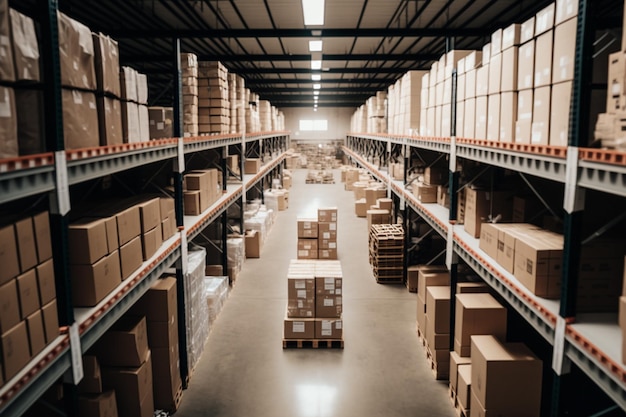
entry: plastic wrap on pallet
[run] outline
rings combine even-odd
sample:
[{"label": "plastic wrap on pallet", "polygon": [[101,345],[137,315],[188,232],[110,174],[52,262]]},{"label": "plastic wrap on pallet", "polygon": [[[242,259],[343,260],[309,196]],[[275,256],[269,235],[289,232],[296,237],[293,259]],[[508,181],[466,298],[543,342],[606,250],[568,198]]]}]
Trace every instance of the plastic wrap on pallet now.
[{"label": "plastic wrap on pallet", "polygon": [[205,295],[208,311],[209,328],[210,328],[221,311],[228,295],[229,287],[229,278],[226,276],[214,277],[205,276],[204,280],[205,288]]},{"label": "plastic wrap on pallet", "polygon": [[206,261],[206,249],[190,251],[188,255],[188,271],[185,277],[185,298],[187,337],[187,348],[189,367],[191,371],[194,368],[202,354],[209,330],[209,325],[208,308],[205,296],[205,286],[204,282]]},{"label": "plastic wrap on pallet", "polygon": [[279,207],[278,206],[278,195],[273,193],[269,190],[266,190],[264,193],[265,206],[266,204],[267,208],[276,211],[278,211]]},{"label": "plastic wrap on pallet", "polygon": [[244,225],[245,230],[254,230],[259,232],[262,241],[264,241],[267,234],[265,220],[256,216],[249,219],[245,220]]},{"label": "plastic wrap on pallet", "polygon": [[227,239],[228,268],[234,268],[236,272],[240,272],[245,258],[245,242],[244,238],[240,237],[231,237]]}]

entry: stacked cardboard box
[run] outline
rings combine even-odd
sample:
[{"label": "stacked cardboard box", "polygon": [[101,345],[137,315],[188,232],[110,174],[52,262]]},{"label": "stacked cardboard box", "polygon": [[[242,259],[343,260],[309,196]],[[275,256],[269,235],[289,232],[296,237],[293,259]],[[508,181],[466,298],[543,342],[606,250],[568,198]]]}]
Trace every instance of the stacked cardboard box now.
[{"label": "stacked cardboard box", "polygon": [[[449,307],[447,314],[444,310],[445,303],[449,306],[450,284],[450,276],[448,272],[439,268],[422,268],[418,270],[417,289],[417,313],[416,318],[418,333],[422,339],[433,365],[433,369],[436,373],[436,378],[447,378],[449,371],[449,360],[441,351],[446,350],[449,357]],[[431,287],[435,289],[428,295]],[[446,303],[446,289],[448,294]],[[446,315],[448,323],[446,326]]]},{"label": "stacked cardboard box", "polygon": [[404,283],[403,271],[404,259],[404,230],[401,225],[387,224],[374,224],[370,227],[369,238],[369,258],[377,283]]},{"label": "stacked cardboard box", "polygon": [[388,90],[388,115],[389,133],[395,134],[419,136],[420,135],[426,135],[422,125],[425,121],[425,112],[421,112],[427,108],[421,105],[427,103],[427,98],[422,94],[423,88],[422,84],[424,80],[428,85],[428,76],[425,80],[423,76],[429,73],[425,71],[409,71],[397,80],[395,84],[390,86]]},{"label": "stacked cardboard box", "polygon": [[227,76],[228,80],[228,98],[230,105],[229,112],[230,120],[229,133],[236,133],[237,131],[238,104],[237,99],[237,75],[229,73]]},{"label": "stacked cardboard box", "polygon": [[475,335],[492,335],[497,337],[502,341],[506,340],[507,320],[507,309],[488,293],[461,293],[456,295],[454,346],[454,350],[460,357],[469,357],[471,352],[471,337]]},{"label": "stacked cardboard box", "polygon": [[219,61],[198,62],[198,80],[199,108],[198,112],[199,134],[221,134],[230,133],[230,108],[229,93],[228,72],[225,66]]},{"label": "stacked cardboard box", "polygon": [[149,121],[149,130],[150,138],[153,139],[169,138],[173,137],[173,125],[174,121],[173,108],[169,107],[148,107]]},{"label": "stacked cardboard box", "polygon": [[95,416],[99,417],[110,416],[114,417],[118,416],[116,395],[114,390],[104,390],[102,382],[102,376],[99,361],[95,355],[85,354],[82,358],[84,376],[78,386],[79,395],[78,402],[78,412],[80,417]]},{"label": "stacked cardboard box", "polygon": [[165,277],[156,281],[141,299],[132,307],[132,314],[145,316],[146,323],[148,344],[151,354],[153,381],[154,408],[175,412],[178,407],[182,393],[182,382],[180,376],[179,362],[178,319],[176,281],[176,277]]},{"label": "stacked cardboard box", "polygon": [[32,217],[28,217],[0,226],[0,288],[0,383],[11,380],[27,363],[30,359],[40,353],[46,345],[54,340],[59,334],[54,270],[48,213],[44,212]]},{"label": "stacked cardboard box", "polygon": [[369,98],[366,103],[367,119],[367,127],[366,132],[371,133],[387,133],[387,92],[381,91],[376,93],[376,95]]},{"label": "stacked cardboard box", "polygon": [[[447,270],[444,265],[412,265],[407,268],[407,279],[406,284],[409,292],[417,293],[418,289],[418,285],[420,273],[427,273],[446,272]],[[425,304],[426,298],[425,293],[422,297]]]},{"label": "stacked cardboard box", "polygon": [[266,100],[259,100],[258,103],[258,108],[260,124],[259,128],[261,132],[268,132],[272,130],[272,112],[271,103]]},{"label": "stacked cardboard box", "polygon": [[284,339],[342,339],[343,333],[342,310],[343,312],[342,275],[341,264],[337,261],[313,261],[291,260],[288,272],[288,304],[286,316],[284,322]]},{"label": "stacked cardboard box", "polygon": [[298,239],[297,244],[297,259],[318,259],[318,220],[315,218],[297,218],[298,229],[297,234]]},{"label": "stacked cardboard box", "polygon": [[[116,41],[100,33],[93,33],[93,40],[95,51],[95,67],[97,86],[97,107],[99,123],[100,145],[111,145],[123,143],[127,132],[123,123],[123,111],[128,108],[128,104],[120,101],[122,94],[120,79],[120,70],[118,45]],[[135,124],[140,130],[143,126],[138,118]],[[139,135],[141,140],[149,140],[143,135]]]},{"label": "stacked cardboard box", "polygon": [[490,221],[510,221],[512,214],[512,209],[513,199],[511,193],[506,191],[490,191],[466,187],[464,201],[464,227],[465,231],[475,238],[479,238],[482,223]]},{"label": "stacked cardboard box", "polygon": [[246,96],[245,79],[237,74],[236,79],[236,96],[235,94],[236,102],[236,118],[232,113],[230,118],[236,120],[235,132],[243,133],[246,132],[246,109],[248,106],[248,101]]},{"label": "stacked cardboard box", "polygon": [[184,176],[184,211],[185,215],[190,215],[194,216],[199,215],[209,208],[221,195],[221,188],[219,184],[219,177],[217,169],[208,169],[206,170],[199,170],[191,171]]},{"label": "stacked cardboard box", "polygon": [[183,110],[183,136],[190,137],[198,136],[198,108],[199,100],[198,96],[199,92],[198,85],[198,66],[197,55],[190,53],[181,53],[182,84]]},{"label": "stacked cardboard box", "polygon": [[338,215],[336,207],[329,207],[325,208],[318,208],[318,258],[335,260],[338,258],[337,235]]},{"label": "stacked cardboard box", "polygon": [[258,132],[262,131],[261,126],[260,111],[259,113],[260,105],[259,98],[258,94],[252,93],[246,88],[246,98],[245,103],[247,103],[245,115],[246,131],[248,133],[254,132]]},{"label": "stacked cardboard box", "polygon": [[150,140],[149,118],[149,114],[147,106],[148,94],[147,79],[146,75],[139,73],[131,67],[122,67],[120,72],[122,108],[122,127],[124,140],[126,143],[143,142]]},{"label": "stacked cardboard box", "polygon": [[148,417],[153,415],[154,411],[153,376],[152,355],[148,343],[147,324],[145,316],[124,316],[105,333],[97,343],[94,350],[101,366],[102,384],[104,390],[114,390],[117,403],[118,415],[122,417]]}]

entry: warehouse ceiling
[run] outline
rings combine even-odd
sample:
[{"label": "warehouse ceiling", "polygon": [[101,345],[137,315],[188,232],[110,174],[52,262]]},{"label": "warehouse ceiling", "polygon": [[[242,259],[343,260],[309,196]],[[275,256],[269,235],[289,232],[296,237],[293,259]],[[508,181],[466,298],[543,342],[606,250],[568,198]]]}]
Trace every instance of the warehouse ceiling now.
[{"label": "warehouse ceiling", "polygon": [[[330,107],[358,107],[369,97],[393,83],[409,69],[427,69],[447,49],[478,49],[487,42],[492,31],[514,22],[522,22],[551,2],[542,0],[325,0],[324,25],[305,26],[301,0],[59,0],[60,10],[89,26],[93,31],[101,31],[119,41],[121,62],[149,75],[151,104],[171,105],[174,64],[174,39],[180,39],[182,52],[195,52],[201,60],[219,60],[232,72],[244,77],[249,88],[279,108],[313,106],[314,84],[319,84],[319,105]],[[37,0],[14,0],[11,5],[24,11]],[[322,52],[309,52],[309,43],[313,40],[323,40]],[[621,25],[620,15],[613,16],[614,8],[603,12]],[[315,59],[322,59],[321,70],[313,70],[310,63]],[[320,81],[312,81],[312,74],[320,74]],[[595,4],[611,3],[605,0]]]}]

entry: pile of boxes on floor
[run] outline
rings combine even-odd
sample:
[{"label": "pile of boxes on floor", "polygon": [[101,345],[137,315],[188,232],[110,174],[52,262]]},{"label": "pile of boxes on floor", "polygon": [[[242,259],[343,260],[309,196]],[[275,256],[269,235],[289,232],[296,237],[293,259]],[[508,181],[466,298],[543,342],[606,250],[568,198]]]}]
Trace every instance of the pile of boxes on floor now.
[{"label": "pile of boxes on floor", "polygon": [[254,201],[247,204],[245,208],[244,215],[245,243],[245,254],[246,258],[260,258],[261,251],[264,243],[275,221],[276,211],[270,208],[266,205],[261,204],[260,201]]},{"label": "pile of boxes on floor", "polygon": [[[457,136],[495,141],[562,146],[567,145],[577,23],[577,3],[573,0],[557,0],[528,20],[494,32],[489,43],[480,51],[450,51],[434,63],[430,71],[410,71],[388,90],[390,114],[388,123],[391,134],[449,137],[452,93],[452,71],[457,69]],[[604,91],[592,95],[590,120],[595,121],[600,110],[604,108]],[[599,70],[609,60],[606,55],[593,60],[600,67],[594,73],[594,83],[607,83],[606,71]],[[622,95],[625,89],[617,88]]]},{"label": "pile of boxes on floor", "polygon": [[343,308],[342,293],[342,269],[339,261],[329,261],[291,260],[287,274],[288,292],[287,312],[284,321],[284,340],[329,339],[342,339],[343,331],[342,312]]},{"label": "pile of boxes on floor", "polygon": [[[542,362],[523,343],[506,343],[507,325],[507,309],[490,294],[486,283],[461,282],[456,287],[455,330],[454,335],[450,335],[450,277],[444,266],[419,266],[409,269],[409,274],[417,277],[417,326],[433,371],[437,379],[450,379],[450,387],[459,409],[466,415],[483,415],[490,413],[506,415],[514,410],[516,415],[539,416],[541,401]],[[450,340],[453,336],[454,351],[450,353]]]},{"label": "pile of boxes on floor", "polygon": [[337,239],[337,208],[319,208],[317,214],[316,218],[298,217],[297,248],[297,259],[303,259],[335,260],[338,258]]},{"label": "pile of boxes on floor", "polygon": [[221,175],[218,170],[214,169],[196,170],[190,171],[184,175],[184,192],[183,196],[184,204],[184,214],[194,216],[200,215],[205,211],[220,198],[222,194]]},{"label": "pile of boxes on floor", "polygon": [[84,376],[78,387],[80,393],[79,402],[79,416],[97,416],[144,417],[152,416],[156,408],[174,412],[178,408],[182,395],[182,382],[180,377],[176,281],[175,277],[165,277],[156,281],[141,299],[132,307],[130,311],[109,329],[83,357]]},{"label": "pile of boxes on floor", "polygon": [[[147,77],[128,67],[120,68],[117,42],[102,34],[92,33],[89,28],[59,12],[58,18],[62,99],[63,126],[66,149],[88,148],[97,146],[146,141],[150,140],[147,102],[148,94]],[[4,83],[0,90],[0,106],[5,109],[0,116],[0,129],[4,132],[0,141],[0,159],[45,152],[45,143],[43,131],[44,107],[43,92],[39,89],[30,87],[31,84],[43,81],[40,72],[40,58],[39,45],[34,20],[8,7],[8,1],[2,0],[0,4],[0,37],[6,40],[0,47],[0,54],[3,58],[0,64],[0,80]],[[20,83],[20,88],[13,88],[14,83]]]},{"label": "pile of boxes on floor", "polygon": [[298,142],[292,142],[294,148],[288,150],[288,154],[295,159],[293,161],[293,166],[286,166],[291,169],[301,167],[305,167],[310,170],[315,171],[329,171],[340,167],[341,161],[336,156],[340,144],[334,141],[321,143],[308,141],[302,141]]},{"label": "pile of boxes on floor", "polygon": [[245,86],[245,82],[242,77],[234,74],[229,74],[227,69],[220,61],[198,61],[197,56],[190,53],[182,53],[181,58],[181,66],[183,78],[183,123],[184,136],[199,136],[197,135],[279,131],[284,129],[284,115],[267,101],[259,99],[258,95],[250,92]]},{"label": "pile of boxes on floor", "polygon": [[122,200],[96,202],[92,206],[73,209],[73,215],[77,219],[70,223],[68,232],[70,273],[72,285],[72,298],[74,306],[79,307],[95,306],[123,281],[129,278],[141,265],[155,254],[163,242],[173,236],[176,232],[174,208],[174,200],[170,198],[148,197],[140,196]]},{"label": "pile of boxes on floor", "polygon": [[6,218],[0,228],[0,303],[0,386],[14,377],[34,357],[59,335],[55,280],[48,212],[43,212],[33,216],[21,218],[8,224]]}]

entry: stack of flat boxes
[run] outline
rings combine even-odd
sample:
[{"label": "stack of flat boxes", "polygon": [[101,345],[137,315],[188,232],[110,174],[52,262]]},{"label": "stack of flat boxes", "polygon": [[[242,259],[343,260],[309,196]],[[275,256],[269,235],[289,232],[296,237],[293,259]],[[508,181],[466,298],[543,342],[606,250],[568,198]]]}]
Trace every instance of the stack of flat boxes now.
[{"label": "stack of flat boxes", "polygon": [[[474,51],[459,61],[457,65],[457,137],[475,138],[476,118],[477,75],[482,64],[482,51]],[[481,87],[481,92],[485,91]]]},{"label": "stack of flat boxes", "polygon": [[122,122],[122,103],[120,102],[121,92],[119,57],[118,45],[116,41],[100,33],[99,34],[93,33],[93,39],[95,58],[95,66],[97,86],[97,107],[99,123],[100,141],[100,145],[112,145],[124,143],[124,134]]},{"label": "stack of flat boxes", "polygon": [[338,258],[337,251],[337,225],[338,215],[336,207],[331,207],[327,208],[318,208],[318,259],[324,259],[335,260]]},{"label": "stack of flat boxes", "polygon": [[194,216],[200,214],[209,208],[221,195],[221,189],[219,185],[219,177],[217,169],[208,169],[206,170],[197,170],[187,173],[184,177],[184,184],[185,190],[183,195],[184,203],[184,209],[185,215],[190,215]]},{"label": "stack of flat boxes", "polygon": [[351,118],[351,131],[358,132],[367,133],[367,128],[368,122],[366,105],[361,105],[354,113]]},{"label": "stack of flat boxes", "polygon": [[208,61],[206,62],[199,62],[198,86],[199,90],[199,134],[221,134],[230,132],[230,110],[228,76],[228,71],[220,61]]},{"label": "stack of flat boxes", "polygon": [[297,218],[298,229],[297,256],[298,259],[318,259],[318,223],[316,218]]},{"label": "stack of flat boxes", "polygon": [[[235,132],[242,133],[246,132],[246,109],[248,105],[246,96],[245,79],[237,74],[236,79],[236,107],[237,111],[235,121],[236,119],[236,123]],[[231,119],[233,116],[231,113]]]},{"label": "stack of flat boxes", "polygon": [[148,95],[147,76],[138,72],[132,68],[128,67],[122,67],[120,74],[122,106],[122,126],[124,142],[129,143],[150,141],[149,126],[149,114],[147,105]]},{"label": "stack of flat boxes", "polygon": [[198,63],[196,54],[186,53],[181,53],[181,60],[182,82],[183,110],[183,133],[185,137],[193,137],[198,136],[198,107],[199,101],[198,92]]},{"label": "stack of flat boxes", "polygon": [[272,130],[272,114],[271,103],[266,100],[259,100],[257,108],[258,108],[260,123],[260,131],[264,132],[268,132]]},{"label": "stack of flat boxes", "polygon": [[425,122],[425,113],[421,112],[422,102],[422,84],[423,76],[428,73],[425,71],[408,71],[398,82],[400,86],[400,131],[396,133],[407,135],[408,134],[416,136],[422,134],[422,115]]},{"label": "stack of flat boxes", "polygon": [[342,312],[343,308],[342,281],[342,272],[340,263],[336,261],[314,261],[292,260],[289,267],[288,276],[288,301],[287,316],[284,321],[284,339],[342,339],[343,333]]},{"label": "stack of flat boxes", "polygon": [[92,354],[85,354],[82,358],[82,363],[84,376],[78,385],[78,390],[79,394],[78,401],[78,416],[110,416],[114,417],[118,416],[117,405],[117,400],[115,390],[111,389],[106,390],[103,388],[101,367],[97,357]]},{"label": "stack of flat boxes", "polygon": [[228,98],[230,106],[229,111],[230,120],[229,131],[231,133],[236,133],[237,117],[237,87],[236,74],[227,74],[228,82]]},{"label": "stack of flat boxes", "polygon": [[369,98],[366,105],[367,111],[367,119],[368,123],[367,130],[368,133],[387,133],[387,93],[383,91],[378,91],[376,95]]},{"label": "stack of flat boxes", "polygon": [[14,377],[19,371],[23,369],[30,359],[40,353],[46,345],[53,341],[59,334],[54,270],[48,213],[44,212],[32,217],[27,217],[0,227],[0,303],[0,385]]}]

